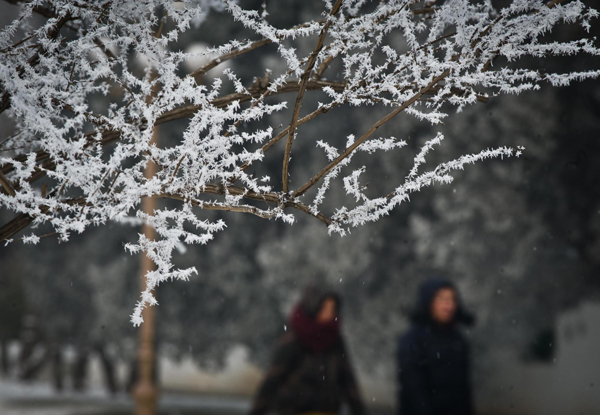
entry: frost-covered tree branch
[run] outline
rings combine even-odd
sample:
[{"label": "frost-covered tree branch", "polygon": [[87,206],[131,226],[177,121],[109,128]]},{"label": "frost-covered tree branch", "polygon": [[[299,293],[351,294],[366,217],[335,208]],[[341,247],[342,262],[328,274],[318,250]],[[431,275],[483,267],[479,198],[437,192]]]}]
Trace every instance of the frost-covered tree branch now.
[{"label": "frost-covered tree branch", "polygon": [[[402,112],[430,124],[441,124],[449,112],[505,93],[515,94],[539,88],[544,82],[556,87],[600,76],[598,68],[562,73],[546,72],[523,65],[523,58],[568,57],[577,54],[600,55],[593,39],[552,40],[551,29],[560,24],[578,25],[587,30],[598,13],[581,2],[514,1],[509,7],[496,11],[489,2],[450,0],[443,3],[391,0],[375,2],[367,8],[364,0],[324,1],[321,18],[284,29],[257,10],[246,10],[234,1],[204,0],[177,2],[161,0],[84,2],[79,0],[7,1],[20,5],[20,17],[0,31],[0,112],[14,122],[16,134],[0,139],[0,205],[17,215],[0,229],[0,238],[7,243],[28,226],[49,223],[62,242],[90,227],[135,216],[156,228],[159,239],[150,241],[143,236],[126,248],[131,252],[145,252],[158,266],[148,277],[148,286],[131,319],[139,325],[142,308],[155,302],[150,291],[167,278],[187,279],[197,270],[174,268],[171,254],[178,244],[206,244],[226,223],[206,219],[203,210],[238,212],[293,223],[297,211],[318,218],[332,232],[345,234],[349,228],[380,219],[423,187],[452,181],[451,172],[483,159],[518,156],[522,149],[498,148],[462,156],[419,173],[428,153],[443,141],[440,134],[425,144],[407,169],[407,176],[392,183],[386,195],[372,195],[361,181],[369,165],[352,166],[353,156],[387,150],[392,158],[407,144],[403,139],[377,136],[378,129]],[[305,136],[301,127],[337,107],[389,107],[387,114],[353,137]],[[243,39],[225,39],[200,54],[208,60],[190,72],[183,68],[200,55],[179,50],[181,35],[201,25],[210,13],[223,13],[238,22],[250,36]],[[296,140],[311,140],[326,152],[320,170],[299,175],[311,178],[296,188],[291,187],[293,172]],[[223,63],[272,47],[284,71],[264,71],[257,64],[255,78],[251,82]],[[176,121],[186,125],[175,143],[157,144],[152,140],[154,127]],[[280,166],[281,183],[270,183],[271,169],[263,162],[271,152],[284,159]],[[143,214],[140,202],[147,197],[173,201],[151,214]],[[278,127],[272,120],[277,113],[286,111],[288,98],[295,98],[289,125]],[[348,198],[329,201],[334,210],[323,208],[330,186],[342,186]],[[306,97],[314,93],[321,102],[311,109]],[[149,162],[158,167],[152,177],[143,176]],[[35,244],[40,237],[34,233],[20,239]],[[307,56],[300,53],[303,44],[310,45]],[[206,75],[216,70],[221,74],[211,79]]]}]

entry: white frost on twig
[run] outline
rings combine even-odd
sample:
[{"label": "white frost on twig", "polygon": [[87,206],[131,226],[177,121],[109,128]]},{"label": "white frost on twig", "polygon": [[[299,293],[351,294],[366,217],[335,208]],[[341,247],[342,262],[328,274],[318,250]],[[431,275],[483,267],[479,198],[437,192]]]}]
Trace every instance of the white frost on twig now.
[{"label": "white frost on twig", "polygon": [[[202,219],[201,209],[242,212],[293,224],[292,206],[327,222],[329,232],[344,234],[352,227],[378,220],[425,186],[451,183],[451,172],[485,159],[519,156],[522,150],[503,147],[461,157],[420,173],[428,153],[441,143],[441,134],[428,141],[416,155],[408,175],[391,184],[389,195],[370,198],[360,180],[368,166],[362,161],[372,153],[402,149],[407,142],[393,137],[350,136],[342,149],[336,137],[322,136],[314,140],[325,152],[324,168],[309,187],[317,187],[311,203],[304,202],[308,196],[281,192],[262,163],[275,137],[270,117],[288,106],[279,96],[282,91],[297,92],[311,55],[316,61],[312,72],[308,72],[307,91],[321,90],[319,108],[322,114],[338,106],[363,107],[377,105],[392,111],[398,109],[429,124],[439,124],[449,115],[448,107],[459,109],[499,94],[515,94],[539,88],[544,82],[556,87],[600,76],[598,69],[554,73],[518,66],[523,57],[571,56],[577,54],[600,55],[594,39],[550,40],[548,35],[558,24],[577,24],[587,30],[598,13],[577,0],[548,8],[541,0],[516,1],[502,10],[493,9],[490,2],[451,0],[414,12],[422,5],[411,0],[372,1],[346,0],[337,14],[332,16],[333,2],[326,0],[321,20],[309,21],[288,30],[269,23],[265,13],[244,9],[234,1],[196,0],[183,3],[161,0],[85,2],[66,0],[49,0],[43,3],[53,16],[37,27],[32,24],[38,2],[24,2],[19,17],[0,31],[0,100],[16,123],[16,134],[0,143],[0,167],[5,178],[0,191],[0,207],[31,217],[33,226],[49,222],[61,240],[107,221],[127,222],[132,215],[156,229],[157,240],[149,240],[143,235],[125,247],[131,253],[145,253],[157,266],[147,274],[147,286],[131,318],[135,325],[141,323],[141,309],[156,302],[150,291],[166,279],[188,279],[196,268],[178,269],[172,265],[172,251],[182,244],[205,244],[226,227],[224,221]],[[181,68],[203,57],[221,62],[229,54],[252,53],[255,42],[272,43],[284,73],[272,79],[259,73],[249,86],[232,65],[215,68],[221,75],[208,83],[181,74]],[[182,53],[177,42],[185,32],[201,23],[214,8],[238,21],[254,39],[228,39],[199,53]],[[182,117],[189,120],[179,140],[165,147],[153,142],[154,126]],[[319,210],[338,177],[348,198],[332,199],[334,214],[325,218]],[[178,203],[144,214],[140,203],[147,197],[172,199]],[[320,78],[315,70],[334,59],[341,68],[339,79]],[[322,49],[299,47],[298,39],[311,43],[327,29],[327,38]],[[35,181],[44,174],[53,185],[43,192]],[[148,178],[143,174],[150,162],[157,166],[156,174]],[[100,95],[106,104],[102,111],[90,105]],[[37,243],[40,237],[34,234],[21,239],[26,243]],[[361,166],[350,166],[356,153],[361,152]],[[135,67],[136,57],[144,57],[144,68]],[[391,33],[402,39],[389,43]]]}]

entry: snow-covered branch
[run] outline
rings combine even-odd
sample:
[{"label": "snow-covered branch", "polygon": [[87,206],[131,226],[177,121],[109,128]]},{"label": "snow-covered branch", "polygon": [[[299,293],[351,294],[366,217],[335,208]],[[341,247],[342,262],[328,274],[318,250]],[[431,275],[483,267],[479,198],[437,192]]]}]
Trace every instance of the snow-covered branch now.
[{"label": "snow-covered branch", "polygon": [[[451,182],[450,172],[481,160],[521,154],[509,148],[489,149],[444,163],[424,173],[418,172],[426,163],[426,155],[441,143],[441,134],[426,143],[416,155],[406,177],[388,178],[391,193],[372,197],[360,178],[369,173],[369,164],[352,165],[353,156],[361,150],[365,156],[383,150],[392,158],[407,144],[403,139],[377,137],[377,130],[402,112],[430,124],[440,124],[452,111],[496,96],[538,89],[544,82],[556,87],[600,76],[600,69],[593,67],[565,73],[547,72],[527,66],[527,60],[580,55],[600,56],[595,40],[583,37],[566,41],[552,39],[551,30],[559,24],[578,25],[587,32],[598,13],[580,1],[545,3],[539,0],[517,1],[498,11],[488,2],[450,0],[438,5],[407,0],[377,1],[366,8],[364,0],[324,1],[321,17],[286,28],[268,20],[268,13],[245,9],[231,0],[191,0],[183,2],[160,0],[82,2],[77,0],[53,0],[30,2],[10,0],[20,6],[20,17],[0,31],[0,113],[13,121],[17,133],[0,139],[0,206],[16,213],[15,219],[0,228],[0,239],[8,242],[26,227],[48,223],[62,241],[93,226],[134,216],[155,228],[159,239],[150,240],[141,235],[138,242],[126,245],[130,252],[144,252],[156,263],[156,270],[148,274],[148,285],[132,318],[139,325],[142,307],[155,302],[150,290],[168,278],[189,278],[196,269],[175,269],[172,263],[173,249],[180,244],[204,244],[226,227],[222,220],[209,221],[203,211],[239,212],[292,223],[296,212],[310,214],[328,226],[329,231],[344,234],[352,227],[378,220],[425,186]],[[306,137],[301,127],[333,110],[348,107],[387,107],[385,116],[348,138],[344,148],[337,148],[344,138],[331,136]],[[201,54],[209,60],[187,74],[181,69],[199,54],[182,52],[181,38],[195,26],[201,31],[209,13],[222,13],[242,26],[249,38],[224,39]],[[295,159],[304,157],[295,140],[311,140],[327,153],[318,170],[298,175],[310,179],[296,188],[291,188]],[[243,57],[258,56],[268,49],[275,69],[257,67],[252,82],[238,72],[235,62]],[[175,121],[184,128],[174,141],[153,140],[157,128]],[[172,201],[153,213],[144,213],[140,203],[145,197]],[[327,199],[331,186],[340,186],[346,198]],[[273,153],[280,164],[277,172],[265,159]],[[307,97],[313,94],[322,102],[310,109]],[[284,115],[290,124],[278,127],[273,120]],[[144,174],[150,163],[157,169],[149,178]],[[21,239],[34,244],[40,239],[34,234]],[[269,183],[272,175],[282,176],[282,183]],[[220,76],[210,79],[208,72],[220,71]],[[296,104],[288,108],[290,93]],[[305,201],[313,190],[312,202]]]}]

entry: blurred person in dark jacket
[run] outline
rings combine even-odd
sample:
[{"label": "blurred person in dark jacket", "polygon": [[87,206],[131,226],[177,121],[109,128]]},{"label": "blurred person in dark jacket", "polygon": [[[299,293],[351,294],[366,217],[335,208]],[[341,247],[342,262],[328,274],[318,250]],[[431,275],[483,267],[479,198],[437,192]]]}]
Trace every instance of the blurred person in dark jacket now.
[{"label": "blurred person in dark jacket", "polygon": [[443,279],[429,279],[421,285],[417,304],[411,317],[412,325],[400,339],[398,352],[399,374],[399,407],[401,415],[473,415],[470,377],[469,344],[459,329],[459,324],[471,325],[474,319],[462,306],[457,290],[451,282]]},{"label": "blurred person in dark jacket", "polygon": [[250,415],[262,415],[272,410],[281,415],[318,414],[338,414],[343,401],[349,405],[352,415],[364,415],[365,413],[351,365],[340,330],[340,296],[321,285],[315,284],[308,286],[301,301],[295,306],[290,316],[289,329],[278,341],[271,367],[255,398]]}]

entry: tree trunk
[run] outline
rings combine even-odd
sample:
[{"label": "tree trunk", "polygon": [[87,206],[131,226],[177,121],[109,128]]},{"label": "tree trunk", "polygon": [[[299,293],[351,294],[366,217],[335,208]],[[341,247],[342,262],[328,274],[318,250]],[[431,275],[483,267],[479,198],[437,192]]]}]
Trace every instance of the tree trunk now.
[{"label": "tree trunk", "polygon": [[155,361],[154,338],[154,307],[147,307],[143,312],[144,323],[142,324],[140,332],[140,340],[137,371],[138,375],[137,382],[134,389],[134,397],[136,401],[136,415],[156,415],[156,406],[158,398],[158,390],[153,378]]},{"label": "tree trunk", "polygon": [[52,375],[54,387],[57,392],[62,392],[64,385],[64,363],[61,348],[59,344],[51,346],[50,356],[52,363]]},{"label": "tree trunk", "polygon": [[19,365],[23,371],[28,364],[28,363],[33,353],[35,346],[39,343],[33,339],[23,339],[21,342],[21,347],[19,355]]},{"label": "tree trunk", "polygon": [[97,345],[97,351],[103,368],[105,384],[108,390],[112,395],[116,394],[118,388],[117,381],[115,375],[115,369],[114,364],[111,358],[107,354],[105,350],[103,345]]},{"label": "tree trunk", "polygon": [[9,375],[10,369],[10,363],[8,353],[8,341],[5,337],[0,340],[0,376],[5,377]]},{"label": "tree trunk", "polygon": [[[135,415],[155,415],[158,396],[158,390],[153,379],[154,368],[156,359],[154,346],[155,340],[155,308],[151,306],[147,306],[142,313],[143,322],[140,327],[139,338],[138,361],[138,375],[137,382],[134,389],[134,398],[136,402]],[[140,283],[143,291],[146,287],[146,276],[147,272],[153,270],[155,266],[151,259],[143,253],[141,259],[141,266]],[[155,208],[155,198],[148,197],[142,200],[142,208],[145,213],[152,214]],[[144,235],[150,240],[156,239],[156,234],[155,229],[151,226],[144,224],[142,228]],[[145,174],[145,178],[152,178],[156,172],[156,165],[151,161],[146,165]],[[153,140],[156,144],[158,140],[158,130],[155,126],[154,131]]]},{"label": "tree trunk", "polygon": [[76,391],[81,391],[85,390],[86,384],[87,373],[89,357],[89,350],[82,348],[78,350],[76,358],[74,364],[72,373],[73,381],[73,389]]},{"label": "tree trunk", "polygon": [[47,362],[49,358],[49,354],[47,348],[44,352],[42,356],[39,360],[35,361],[33,358],[33,346],[31,352],[27,353],[21,361],[21,372],[20,379],[24,381],[29,381],[34,379],[38,374]]}]

